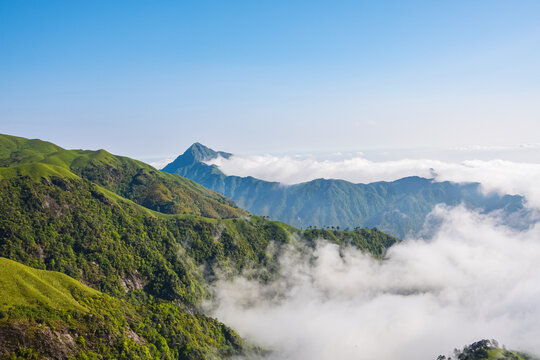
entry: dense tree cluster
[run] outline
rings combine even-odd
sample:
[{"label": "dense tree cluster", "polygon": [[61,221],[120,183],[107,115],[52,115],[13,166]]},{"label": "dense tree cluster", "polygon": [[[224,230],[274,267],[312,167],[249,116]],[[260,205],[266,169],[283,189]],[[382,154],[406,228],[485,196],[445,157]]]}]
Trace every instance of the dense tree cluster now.
[{"label": "dense tree cluster", "polygon": [[[534,358],[526,354],[507,350],[503,347],[499,347],[499,343],[495,340],[489,340],[485,339],[473,343],[464,347],[462,350],[458,349],[454,349],[454,356],[456,360],[533,360]],[[441,355],[436,360],[451,360],[454,358]]]}]

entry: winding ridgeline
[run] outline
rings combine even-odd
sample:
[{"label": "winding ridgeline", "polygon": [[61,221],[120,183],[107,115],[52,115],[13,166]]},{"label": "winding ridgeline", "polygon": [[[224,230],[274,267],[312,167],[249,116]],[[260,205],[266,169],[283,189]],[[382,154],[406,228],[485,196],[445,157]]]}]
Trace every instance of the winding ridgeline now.
[{"label": "winding ridgeline", "polygon": [[485,213],[493,211],[501,211],[508,215],[524,212],[523,200],[521,196],[491,194],[487,195],[483,194],[478,183],[459,184],[448,182],[436,182],[431,179],[416,177],[407,177],[391,182],[377,182],[366,184],[355,184],[344,180],[320,179],[293,185],[284,185],[277,182],[268,182],[251,177],[227,176],[215,165],[209,165],[204,162],[220,157],[229,158],[232,154],[212,150],[199,143],[195,143],[176,159],[161,170],[165,172],[176,174],[186,177],[233,200],[241,207],[257,215],[266,216],[302,228],[310,227],[352,229],[359,227],[376,228],[403,239],[409,235],[415,235],[423,229],[426,217],[438,203],[452,206],[462,204],[470,208],[478,209]]},{"label": "winding ridgeline", "polygon": [[0,358],[45,359],[219,359],[266,351],[248,344],[227,326],[201,313],[201,302],[212,298],[211,285],[218,277],[231,276],[253,268],[262,280],[269,281],[281,271],[277,260],[282,248],[294,246],[315,246],[317,240],[323,238],[343,246],[355,246],[381,259],[387,248],[399,240],[376,229],[360,229],[353,231],[301,230],[282,223],[251,215],[223,196],[179,175],[167,174],[136,160],[113,155],[105,151],[66,150],[48,142],[4,135],[0,137]]}]

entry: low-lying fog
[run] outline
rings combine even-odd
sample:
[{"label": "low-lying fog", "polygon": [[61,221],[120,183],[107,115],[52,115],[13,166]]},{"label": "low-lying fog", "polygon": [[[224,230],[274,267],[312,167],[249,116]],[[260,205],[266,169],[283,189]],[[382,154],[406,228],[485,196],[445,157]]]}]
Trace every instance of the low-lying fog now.
[{"label": "low-lying fog", "polygon": [[434,359],[440,354],[451,354],[453,349],[484,338],[493,338],[510,348],[540,354],[540,227],[536,226],[525,231],[517,232],[500,225],[500,219],[483,216],[460,207],[451,209],[439,207],[431,214],[442,219],[443,224],[431,240],[408,240],[391,248],[384,261],[378,261],[351,247],[343,251],[321,239],[315,250],[306,254],[292,249],[281,255],[281,274],[278,281],[265,285],[239,277],[231,281],[220,281],[215,285],[216,301],[211,314],[232,327],[247,339],[263,347],[274,350],[269,359]]}]

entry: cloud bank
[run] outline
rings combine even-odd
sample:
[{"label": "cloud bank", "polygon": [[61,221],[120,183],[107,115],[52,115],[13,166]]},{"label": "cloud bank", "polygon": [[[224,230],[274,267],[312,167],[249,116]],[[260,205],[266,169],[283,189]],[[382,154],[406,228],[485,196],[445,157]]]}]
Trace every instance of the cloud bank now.
[{"label": "cloud bank", "polygon": [[287,251],[280,257],[281,275],[277,281],[266,285],[241,277],[228,281],[221,281],[215,286],[216,304],[211,314],[231,326],[246,338],[262,346],[275,350],[267,359],[317,360],[342,359],[434,359],[441,353],[450,353],[453,349],[483,338],[494,338],[512,348],[540,354],[540,266],[540,227],[536,226],[526,231],[519,232],[503,227],[497,219],[458,208],[452,209],[437,207],[432,215],[443,220],[442,226],[430,241],[411,240],[392,247],[384,261],[377,261],[355,249],[341,250],[322,239],[312,252]]},{"label": "cloud bank", "polygon": [[175,159],[168,158],[164,158],[166,159],[160,159],[152,161],[149,161],[148,164],[159,170],[163,169],[163,168],[174,160]]},{"label": "cloud bank", "polygon": [[493,191],[503,194],[517,194],[525,196],[531,206],[540,207],[540,188],[536,184],[540,176],[540,164],[515,162],[504,160],[492,160],[486,161],[472,160],[455,163],[424,159],[405,159],[401,160],[376,162],[357,156],[348,159],[326,160],[318,160],[310,158],[301,159],[288,156],[281,157],[267,155],[263,156],[234,156],[228,159],[220,158],[215,159],[209,162],[216,165],[227,175],[250,176],[269,181],[276,181],[286,184],[293,184],[312,180],[318,178],[341,179],[356,183],[366,183],[378,181],[391,181],[408,176],[419,176],[429,178],[433,177],[438,181],[469,182],[480,182],[487,193]]}]

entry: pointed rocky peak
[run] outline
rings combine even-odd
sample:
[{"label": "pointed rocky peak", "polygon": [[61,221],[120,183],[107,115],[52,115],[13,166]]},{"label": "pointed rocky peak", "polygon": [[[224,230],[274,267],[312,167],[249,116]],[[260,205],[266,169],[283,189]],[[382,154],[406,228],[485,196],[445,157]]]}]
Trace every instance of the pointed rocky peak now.
[{"label": "pointed rocky peak", "polygon": [[196,142],[187,149],[183,154],[179,156],[172,162],[166,166],[161,170],[168,172],[176,172],[177,169],[197,163],[199,163],[214,159],[220,156],[225,158],[229,158],[232,154],[224,152],[219,151],[215,151],[198,142]]}]

